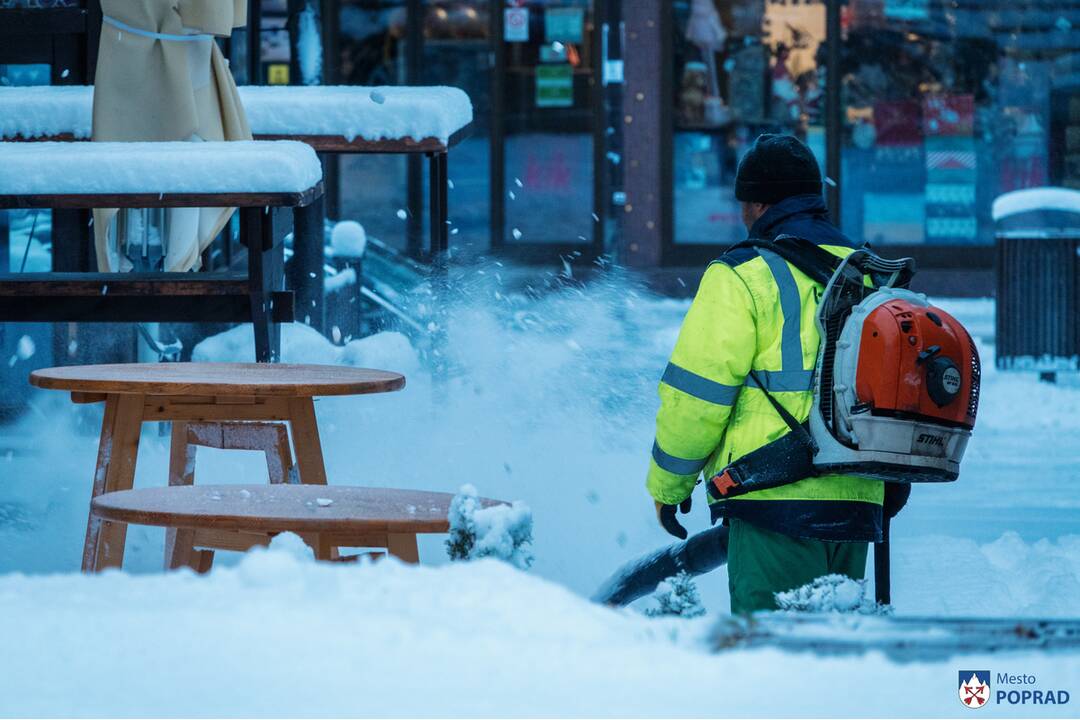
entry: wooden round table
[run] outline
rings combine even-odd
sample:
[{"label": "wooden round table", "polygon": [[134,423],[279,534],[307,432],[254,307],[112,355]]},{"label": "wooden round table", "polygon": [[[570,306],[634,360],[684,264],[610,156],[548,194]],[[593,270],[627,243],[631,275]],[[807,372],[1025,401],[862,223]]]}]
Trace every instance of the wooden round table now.
[{"label": "wooden round table", "polygon": [[[396,391],[405,387],[404,376],[391,372],[347,367],[312,365],[223,363],[157,363],[77,366],[42,369],[31,373],[30,383],[41,388],[70,391],[73,403],[106,403],[91,499],[110,492],[132,489],[142,422],[172,421],[169,485],[191,485],[194,481],[195,446],[264,451],[271,483],[297,482],[326,486],[326,473],[313,402],[313,397],[373,394]],[[90,509],[82,566],[85,572],[121,566],[127,527],[120,522],[98,519]],[[176,548],[176,534],[169,532],[166,545],[166,565],[173,568],[183,564],[183,548]],[[286,423],[291,430],[295,464],[290,450]]]},{"label": "wooden round table", "polygon": [[[284,531],[298,533],[313,550],[317,559],[332,560],[337,547],[383,548],[405,562],[415,563],[419,560],[416,535],[449,531],[448,513],[452,496],[445,493],[369,487],[285,485],[195,485],[127,490],[108,493],[92,499],[91,512],[100,519],[119,523],[161,526],[178,530],[185,546],[201,547],[210,541],[220,546],[224,537],[234,544],[228,549],[245,550],[257,545],[267,545],[273,536]],[[482,498],[482,506],[491,506],[499,502]]]}]

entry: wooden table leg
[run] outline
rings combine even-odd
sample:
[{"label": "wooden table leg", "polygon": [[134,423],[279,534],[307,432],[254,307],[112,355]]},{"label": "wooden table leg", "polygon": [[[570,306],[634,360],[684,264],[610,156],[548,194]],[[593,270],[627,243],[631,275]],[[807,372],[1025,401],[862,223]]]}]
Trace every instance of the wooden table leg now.
[{"label": "wooden table leg", "polygon": [[[133,485],[143,415],[144,397],[140,395],[109,395],[106,404],[92,493],[92,498],[107,492],[130,489]],[[97,571],[110,567],[121,567],[126,537],[126,524],[98,520],[91,512],[89,517],[82,564],[83,571]]]},{"label": "wooden table leg", "polygon": [[289,398],[289,411],[296,459],[301,483],[327,485],[327,479],[320,437],[312,398],[308,397]]},{"label": "wooden table leg", "polygon": [[301,533],[300,536],[304,541],[312,550],[316,560],[325,561],[338,560],[337,548],[331,544],[329,538],[319,533]]},{"label": "wooden table leg", "polygon": [[390,533],[388,536],[388,552],[402,561],[411,564],[419,564],[419,556],[417,542],[417,536],[414,534],[402,534]]},{"label": "wooden table leg", "polygon": [[[197,551],[194,547],[194,531],[189,529],[166,528],[164,565],[166,570],[188,567],[200,573],[208,572],[212,565],[214,555],[213,551]],[[190,427],[187,422],[176,421],[172,422],[169,474],[168,482],[170,486],[192,485],[194,481],[196,446],[190,442]]]}]

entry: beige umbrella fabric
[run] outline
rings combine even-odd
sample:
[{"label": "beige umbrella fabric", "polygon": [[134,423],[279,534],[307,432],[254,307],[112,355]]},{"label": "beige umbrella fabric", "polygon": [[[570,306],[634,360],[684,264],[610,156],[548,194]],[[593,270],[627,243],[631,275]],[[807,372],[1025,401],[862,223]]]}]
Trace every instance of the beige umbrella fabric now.
[{"label": "beige umbrella fabric", "polygon": [[[252,136],[229,67],[212,36],[229,36],[234,28],[246,25],[246,0],[100,0],[104,14],[95,82],[92,139],[96,141],[199,141],[250,140]],[[197,270],[201,263],[200,255],[229,220],[234,209],[227,208],[167,209],[165,271]],[[109,236],[117,214],[115,209],[94,210],[94,228],[99,270],[116,271],[125,269],[121,255],[110,247]]]}]

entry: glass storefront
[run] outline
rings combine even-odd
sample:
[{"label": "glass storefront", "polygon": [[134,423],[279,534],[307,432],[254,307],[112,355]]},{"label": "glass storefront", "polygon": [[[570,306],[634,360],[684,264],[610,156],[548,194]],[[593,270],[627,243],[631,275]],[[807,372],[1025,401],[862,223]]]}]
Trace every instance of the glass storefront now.
[{"label": "glass storefront", "polygon": [[[406,1],[341,0],[338,9],[338,82],[348,85],[405,85],[409,79]],[[409,159],[396,155],[346,155],[339,159],[339,185],[340,219],[356,220],[362,224],[369,235],[402,251],[409,246],[410,231],[417,237],[423,231],[410,222],[410,214],[417,212],[409,203]],[[415,193],[424,193],[423,184],[413,179]]]},{"label": "glass storefront", "polygon": [[[845,233],[878,245],[938,247],[987,246],[994,240],[990,206],[998,195],[1016,189],[1049,185],[1080,188],[1080,32],[1073,29],[1075,13],[1032,1],[852,0],[842,6],[840,130],[840,221]],[[825,2],[680,0],[674,3],[673,159],[674,255],[680,245],[725,244],[745,237],[733,195],[733,175],[740,155],[759,132],[792,133],[807,142],[825,167]]]},{"label": "glass storefront", "polygon": [[[594,194],[597,146],[604,124],[599,110],[595,52],[596,22],[592,0],[516,0],[510,3],[484,0],[339,0],[337,22],[337,83],[367,85],[400,84],[450,85],[463,89],[473,102],[474,120],[467,135],[450,153],[452,245],[459,256],[483,254],[495,248],[511,252],[536,246],[589,247],[594,243],[596,202]],[[359,220],[371,234],[402,250],[412,248],[409,238],[423,238],[426,231],[413,216],[423,204],[427,187],[423,168],[407,158],[358,156],[341,158],[341,217]]]},{"label": "glass storefront", "polygon": [[[841,5],[839,112],[834,119],[826,115],[826,0],[673,0],[658,6],[657,20],[669,24],[671,78],[664,81],[671,134],[657,139],[670,151],[671,237],[664,237],[664,264],[697,263],[697,257],[745,236],[732,188],[738,160],[759,132],[791,133],[808,143],[824,167],[828,135],[840,148],[837,201],[844,231],[879,246],[938,248],[987,247],[993,238],[990,205],[1004,191],[1043,185],[1080,187],[1080,42],[1076,13],[1031,0],[849,0]],[[618,202],[610,192],[619,159],[611,137],[622,108],[603,89],[605,27],[617,27],[620,3],[614,0],[334,0],[320,3],[328,27],[326,82],[370,85],[443,84],[464,88],[474,103],[471,132],[450,154],[452,245],[463,255],[503,252],[549,259],[569,249],[603,250],[603,229]],[[425,242],[426,168],[422,160],[393,156],[348,156],[337,159],[337,217],[360,220],[371,235],[401,249],[419,253]],[[264,81],[289,69],[287,0],[263,0],[259,21],[259,78],[247,78],[245,31],[236,32],[228,48],[239,82]],[[4,67],[0,82],[15,84],[50,82],[47,69],[25,62]],[[50,8],[86,5],[76,0],[0,0],[0,9]]]},{"label": "glass storefront", "polygon": [[567,0],[559,3],[533,0],[508,7],[504,14],[505,74],[503,99],[505,217],[504,242],[510,245],[528,243],[589,245],[592,241],[594,202],[593,188],[596,121],[594,94],[597,90],[592,32],[596,29],[590,0]]},{"label": "glass storefront", "polygon": [[680,0],[673,3],[675,71],[673,92],[674,244],[728,244],[745,239],[739,207],[734,197],[734,176],[739,159],[760,132],[791,133],[808,143],[824,166],[823,81],[816,57],[825,35],[825,6],[820,3],[775,3],[756,0],[716,3],[711,0]]}]

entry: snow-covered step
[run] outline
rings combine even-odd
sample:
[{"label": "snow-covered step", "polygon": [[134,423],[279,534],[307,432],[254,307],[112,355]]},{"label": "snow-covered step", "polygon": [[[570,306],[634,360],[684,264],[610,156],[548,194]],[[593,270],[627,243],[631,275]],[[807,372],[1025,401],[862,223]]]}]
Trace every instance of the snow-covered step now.
[{"label": "snow-covered step", "polygon": [[767,647],[829,655],[861,654],[875,650],[896,661],[923,661],[940,660],[958,655],[1007,652],[1057,652],[1080,653],[1080,620],[1015,618],[976,618],[892,617],[871,615],[779,613],[759,613],[749,618],[731,617],[722,619],[713,631],[712,643],[716,651]]},{"label": "snow-covered step", "polygon": [[[240,86],[238,90],[255,136],[331,136],[372,141],[434,139],[446,145],[453,135],[471,123],[473,114],[471,101],[465,92],[454,87],[270,86]],[[31,87],[0,87],[0,139],[46,138],[84,140],[91,136],[93,86],[35,86]]]},{"label": "snow-covered step", "polygon": [[290,141],[251,141],[247,142],[100,143],[14,142],[0,143],[0,196],[112,195],[239,194],[266,193],[302,193],[316,187],[322,179],[321,165],[315,152],[307,144]]}]

